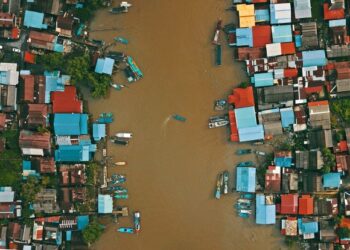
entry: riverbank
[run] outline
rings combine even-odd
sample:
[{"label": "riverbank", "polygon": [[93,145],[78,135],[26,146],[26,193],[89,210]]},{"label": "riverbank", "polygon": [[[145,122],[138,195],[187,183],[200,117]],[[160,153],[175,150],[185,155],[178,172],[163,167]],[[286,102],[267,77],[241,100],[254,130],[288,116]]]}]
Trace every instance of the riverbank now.
[{"label": "riverbank", "polygon": [[[257,249],[281,249],[281,241],[275,227],[258,227],[250,220],[244,220],[236,216],[232,206],[236,196],[231,194],[218,201],[213,198],[217,172],[227,169],[232,173],[236,160],[234,153],[238,145],[227,142],[229,130],[210,130],[206,127],[208,117],[217,113],[213,111],[213,100],[226,97],[244,78],[243,64],[233,63],[232,51],[223,45],[223,66],[214,67],[215,58],[214,49],[210,43],[217,19],[222,18],[225,24],[233,21],[233,13],[224,10],[230,6],[230,2],[212,0],[187,2],[183,0],[172,2],[150,0],[146,2],[135,2],[127,15],[111,15],[105,10],[98,11],[91,25],[92,30],[102,27],[118,27],[117,31],[93,32],[90,36],[110,42],[118,34],[130,40],[129,46],[119,45],[113,49],[125,52],[134,57],[145,76],[142,80],[121,91],[111,91],[110,97],[102,100],[89,100],[89,109],[95,117],[101,112],[112,111],[117,119],[110,127],[110,132],[129,130],[134,133],[134,139],[128,147],[109,146],[109,154],[113,155],[115,160],[128,160],[128,167],[120,171],[127,174],[130,199],[123,203],[133,209],[142,211],[142,232],[138,235],[121,235],[116,233],[116,224],[110,224],[101,239],[95,244],[94,249],[114,249],[110,246],[117,246],[124,249],[192,249]],[[188,119],[185,124],[167,118],[174,113],[179,113]],[[119,226],[130,225],[131,220],[121,218]]]}]

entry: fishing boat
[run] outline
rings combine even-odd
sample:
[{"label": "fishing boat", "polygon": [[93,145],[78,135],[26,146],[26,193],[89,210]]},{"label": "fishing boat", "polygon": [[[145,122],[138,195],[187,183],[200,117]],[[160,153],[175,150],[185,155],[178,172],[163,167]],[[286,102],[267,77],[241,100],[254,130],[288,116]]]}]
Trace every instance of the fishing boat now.
[{"label": "fishing boat", "polygon": [[112,123],[114,119],[113,116],[114,115],[110,112],[108,113],[101,113],[98,119],[97,120],[98,123],[104,123],[109,124],[107,123]]},{"label": "fishing boat", "polygon": [[127,164],[127,162],[125,161],[118,161],[120,162],[115,162],[114,165],[117,166],[126,166]]},{"label": "fishing boat", "polygon": [[219,111],[224,110],[227,104],[227,101],[223,99],[218,99],[220,100],[216,100],[214,106],[214,110]]},{"label": "fishing boat", "polygon": [[220,66],[222,63],[222,49],[221,44],[217,44],[216,47],[216,65]]},{"label": "fishing boat", "polygon": [[237,155],[242,155],[249,154],[253,151],[250,149],[238,149],[236,152]]},{"label": "fishing boat", "polygon": [[115,194],[114,197],[116,199],[128,199],[128,194]]},{"label": "fishing boat", "polygon": [[216,45],[219,44],[220,34],[222,27],[222,20],[220,19],[217,24],[216,27],[213,40],[212,43]]},{"label": "fishing boat", "polygon": [[237,201],[238,204],[242,203],[245,204],[251,204],[251,200],[242,198],[239,198]]},{"label": "fishing boat", "polygon": [[223,193],[226,194],[228,193],[228,185],[229,177],[229,173],[228,171],[224,171],[223,176],[223,184],[224,188]]},{"label": "fishing boat", "polygon": [[250,167],[254,165],[252,161],[247,161],[245,162],[241,162],[236,166],[239,167]]},{"label": "fishing boat", "polygon": [[121,227],[116,230],[121,233],[126,233],[133,234],[134,233],[134,229],[133,228],[125,227]]},{"label": "fishing boat", "polygon": [[208,125],[209,128],[216,128],[225,126],[229,124],[229,121],[225,120],[223,120],[221,121],[209,122]]},{"label": "fishing boat", "polygon": [[237,209],[250,209],[251,207],[251,205],[250,204],[238,203],[233,206]]},{"label": "fishing boat", "polygon": [[239,211],[238,215],[242,218],[249,218],[249,214],[244,213],[240,213]]},{"label": "fishing boat", "polygon": [[223,174],[221,173],[218,177],[216,186],[215,197],[216,199],[220,199],[221,197],[221,192],[223,184]]},{"label": "fishing boat", "polygon": [[176,114],[175,114],[171,116],[173,117],[172,118],[179,121],[180,121],[184,122],[188,119],[180,115]]},{"label": "fishing boat", "polygon": [[116,195],[117,194],[127,194],[128,192],[128,190],[127,189],[120,186],[119,185],[117,190],[114,190],[114,194]]},{"label": "fishing boat", "polygon": [[241,193],[240,198],[245,199],[253,199],[254,198],[254,194],[250,193],[244,193],[246,194],[242,194]]},{"label": "fishing boat", "polygon": [[108,52],[107,56],[110,58],[115,59],[113,60],[118,61],[120,62],[125,61],[126,57],[126,56],[123,52],[111,51],[109,52]]},{"label": "fishing boat", "polygon": [[241,209],[237,211],[240,213],[248,214],[252,214],[252,210],[250,209]]},{"label": "fishing boat", "polygon": [[114,135],[118,138],[122,138],[131,139],[133,135],[132,133],[128,132],[119,132]]},{"label": "fishing boat", "polygon": [[213,116],[209,118],[209,122],[215,122],[224,121],[228,121],[228,116],[226,115],[222,115],[224,116]]},{"label": "fishing boat", "polygon": [[128,87],[125,85],[121,84],[111,83],[111,85],[110,83],[111,87],[115,88],[114,89],[119,91],[123,89],[122,88]]},{"label": "fishing boat", "polygon": [[119,37],[115,37],[114,40],[117,42],[127,45],[129,42],[128,40],[122,37],[118,36]]},{"label": "fishing boat", "polygon": [[135,232],[138,233],[140,232],[141,228],[141,217],[140,212],[136,211],[138,212],[134,212],[134,224]]},{"label": "fishing boat", "polygon": [[111,139],[111,142],[117,145],[120,145],[127,146],[129,142],[128,140],[116,139]]},{"label": "fishing boat", "polygon": [[122,6],[118,6],[120,7],[115,7],[110,9],[110,11],[112,14],[116,14],[127,13],[128,11],[128,7]]},{"label": "fishing boat", "polygon": [[130,67],[130,68],[135,75],[136,75],[136,79],[134,80],[137,80],[143,77],[143,74],[140,69],[135,62],[131,56],[127,56],[127,63]]},{"label": "fishing boat", "polygon": [[127,190],[128,189],[124,188],[121,186],[117,184],[115,185],[110,184],[108,188],[109,191],[116,191],[125,190],[123,189]]}]

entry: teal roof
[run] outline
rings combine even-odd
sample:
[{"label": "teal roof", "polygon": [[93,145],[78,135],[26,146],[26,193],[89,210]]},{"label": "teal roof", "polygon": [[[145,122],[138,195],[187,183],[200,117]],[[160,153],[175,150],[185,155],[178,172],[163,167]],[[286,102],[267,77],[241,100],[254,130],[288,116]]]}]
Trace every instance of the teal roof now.
[{"label": "teal roof", "polygon": [[339,188],[341,183],[341,174],[339,173],[328,173],[323,175],[323,187],[326,188]]},{"label": "teal roof", "polygon": [[95,143],[90,145],[83,145],[85,146],[79,145],[60,145],[58,149],[55,150],[55,161],[60,162],[83,162],[90,161],[92,157],[92,153],[96,151],[96,147]]},{"label": "teal roof", "polygon": [[44,19],[44,13],[37,12],[33,11],[26,10],[25,12],[24,21],[24,26],[33,28],[42,29],[47,29],[47,25],[43,23]]},{"label": "teal roof", "polygon": [[291,42],[293,41],[292,36],[292,30],[291,25],[281,25],[277,26],[272,26],[272,31],[273,43],[278,43]]},{"label": "teal roof", "polygon": [[299,231],[301,234],[307,234],[318,233],[319,229],[318,224],[318,222],[304,222],[300,219],[298,219],[298,223]]},{"label": "teal roof", "polygon": [[236,32],[236,46],[246,46],[253,47],[253,33],[251,28],[237,28],[235,32]]},{"label": "teal roof", "polygon": [[88,133],[88,115],[86,114],[55,114],[54,117],[54,127],[55,135],[83,135]]},{"label": "teal roof", "polygon": [[246,167],[237,167],[236,186],[236,191],[241,192],[255,192],[256,184],[256,168]]},{"label": "teal roof", "polygon": [[81,216],[77,216],[77,226],[78,230],[84,230],[89,224],[89,216],[87,215],[79,215]]},{"label": "teal roof", "polygon": [[97,61],[96,65],[95,70],[96,73],[112,75],[113,71],[113,68],[115,60],[110,58],[99,58]]},{"label": "teal roof", "polygon": [[255,12],[255,21],[258,22],[268,22],[270,20],[270,16],[269,11],[268,9],[256,9]]},{"label": "teal roof", "polygon": [[54,76],[55,72],[47,72],[46,71],[47,75],[45,75],[45,103],[50,103],[51,101],[51,92],[56,91],[64,91],[64,83],[63,79],[56,75],[55,74]]},{"label": "teal roof", "polygon": [[241,108],[235,109],[235,114],[236,118],[237,126],[238,129],[252,127],[256,126],[257,124],[255,109],[254,107],[244,107],[246,108]]},{"label": "teal roof", "polygon": [[324,66],[327,64],[327,60],[325,52],[325,50],[315,50],[311,51],[302,51],[303,66],[305,67],[316,66]]},{"label": "teal roof", "polygon": [[254,76],[252,78],[252,82],[253,82],[255,87],[260,87],[273,86],[273,74],[272,72],[269,72],[265,73],[260,73],[254,74]]},{"label": "teal roof", "polygon": [[295,117],[294,112],[292,108],[282,108],[284,109],[280,109],[281,116],[281,120],[282,126],[283,128],[287,128],[295,123]]},{"label": "teal roof", "polygon": [[93,137],[95,141],[99,141],[106,136],[106,124],[103,124],[93,123]]},{"label": "teal roof", "polygon": [[265,202],[265,195],[263,194],[257,194],[256,197],[256,224],[275,224],[276,222],[276,205],[266,205]]},{"label": "teal roof", "polygon": [[105,195],[99,194],[98,197],[98,213],[101,214],[108,214],[113,212],[113,199],[111,195]]}]

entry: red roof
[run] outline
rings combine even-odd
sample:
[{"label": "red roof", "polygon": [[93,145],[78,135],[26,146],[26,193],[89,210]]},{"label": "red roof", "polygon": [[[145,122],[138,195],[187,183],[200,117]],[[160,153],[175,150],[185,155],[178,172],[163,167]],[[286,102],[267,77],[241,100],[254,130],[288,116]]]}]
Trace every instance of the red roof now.
[{"label": "red roof", "polygon": [[296,52],[295,46],[294,42],[288,42],[286,43],[281,43],[281,47],[282,55],[293,54],[297,53]]},{"label": "red roof", "polygon": [[233,110],[230,110],[229,113],[230,128],[231,130],[230,140],[234,142],[238,142],[239,140],[238,131],[236,121],[235,114]]},{"label": "red roof", "polygon": [[262,48],[255,48],[243,47],[239,47],[237,48],[238,60],[246,60],[251,59],[249,60],[255,59],[262,58],[266,56],[265,53],[265,49],[261,47]]},{"label": "red roof", "polygon": [[344,216],[341,220],[340,225],[338,226],[343,227],[345,227],[349,229],[350,229],[350,218],[344,218]]},{"label": "red roof", "polygon": [[337,79],[350,79],[350,68],[338,68],[336,69],[337,73]]},{"label": "red roof", "polygon": [[52,92],[51,95],[51,100],[53,104],[53,113],[82,113],[82,102],[77,98],[76,93],[76,88],[73,86],[66,86],[64,91],[62,92]]},{"label": "red roof", "polygon": [[329,104],[327,100],[323,101],[321,101],[309,102],[308,105],[309,107],[316,106],[320,106],[327,105],[328,107]]},{"label": "red roof", "polygon": [[15,28],[12,28],[11,37],[13,39],[18,39],[19,37],[20,31],[17,27],[13,27]]},{"label": "red roof", "polygon": [[253,90],[252,86],[250,86],[246,88],[235,88],[233,91],[233,95],[230,95],[228,98],[228,102],[235,105],[235,108],[239,108],[255,106]]},{"label": "red roof", "polygon": [[40,158],[39,163],[40,161],[40,172],[43,173],[55,173],[56,171],[55,161],[54,161],[53,157],[49,157],[51,158]]},{"label": "red roof", "polygon": [[24,81],[24,100],[27,101],[33,102],[34,100],[34,76],[32,75],[24,75],[22,76],[21,76]]},{"label": "red roof", "polygon": [[23,130],[20,132],[19,141],[19,146],[22,148],[32,148],[45,149],[49,150],[51,147],[51,139],[50,134],[49,132],[44,134],[36,133],[28,131]]},{"label": "red roof", "polygon": [[297,77],[298,75],[298,70],[295,68],[285,68],[284,71],[284,77],[286,78],[290,78]]},{"label": "red roof", "polygon": [[5,129],[6,121],[6,115],[4,113],[0,113],[0,131]]},{"label": "red roof", "polygon": [[46,104],[28,104],[28,115],[27,120],[29,125],[41,125],[45,127],[47,125],[48,107]]},{"label": "red roof", "polygon": [[[308,87],[304,88],[304,92],[307,94],[320,93],[323,91],[323,86],[314,86],[312,87]],[[319,106],[317,105],[310,105],[313,106]]]},{"label": "red roof", "polygon": [[281,197],[281,214],[297,214],[298,210],[298,195],[296,194],[282,194]]},{"label": "red roof", "polygon": [[342,19],[345,17],[345,12],[343,8],[330,10],[329,8],[329,4],[328,3],[324,3],[323,8],[324,6],[324,18],[325,20]]},{"label": "red roof", "polygon": [[253,47],[265,47],[267,43],[268,44],[272,43],[271,26],[267,25],[258,25],[260,26],[256,26],[252,27],[253,39]]},{"label": "red roof", "polygon": [[348,147],[347,142],[346,140],[343,140],[338,143],[338,147],[341,153],[342,152],[346,152],[348,151]]},{"label": "red roof", "polygon": [[29,53],[31,52],[26,51],[24,57],[24,61],[28,63],[35,64],[35,54]]},{"label": "red roof", "polygon": [[281,179],[280,168],[275,166],[269,166],[265,175],[265,190],[268,192],[280,192],[281,186]]},{"label": "red roof", "polygon": [[313,214],[314,210],[313,198],[309,195],[302,195],[299,199],[299,214],[302,215],[309,215]]}]

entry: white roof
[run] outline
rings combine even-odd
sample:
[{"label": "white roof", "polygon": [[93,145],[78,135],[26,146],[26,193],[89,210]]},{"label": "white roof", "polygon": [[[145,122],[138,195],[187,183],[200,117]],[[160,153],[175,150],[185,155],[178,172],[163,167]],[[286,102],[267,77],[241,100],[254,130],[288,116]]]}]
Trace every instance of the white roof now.
[{"label": "white roof", "polygon": [[294,7],[295,17],[296,19],[305,18],[311,18],[312,16],[311,9],[311,5],[310,0],[294,0]]},{"label": "white roof", "polygon": [[14,191],[2,191],[4,192],[0,192],[0,202],[13,202],[14,200]]},{"label": "white roof", "polygon": [[44,154],[43,149],[29,148],[22,148],[22,151],[23,155],[31,155],[44,156]]},{"label": "white roof", "polygon": [[273,44],[268,44],[266,45],[267,57],[271,57],[278,56],[282,54],[281,45],[280,43],[271,43]]},{"label": "white roof", "polygon": [[274,78],[277,79],[283,79],[284,77],[284,69],[274,69]]}]

